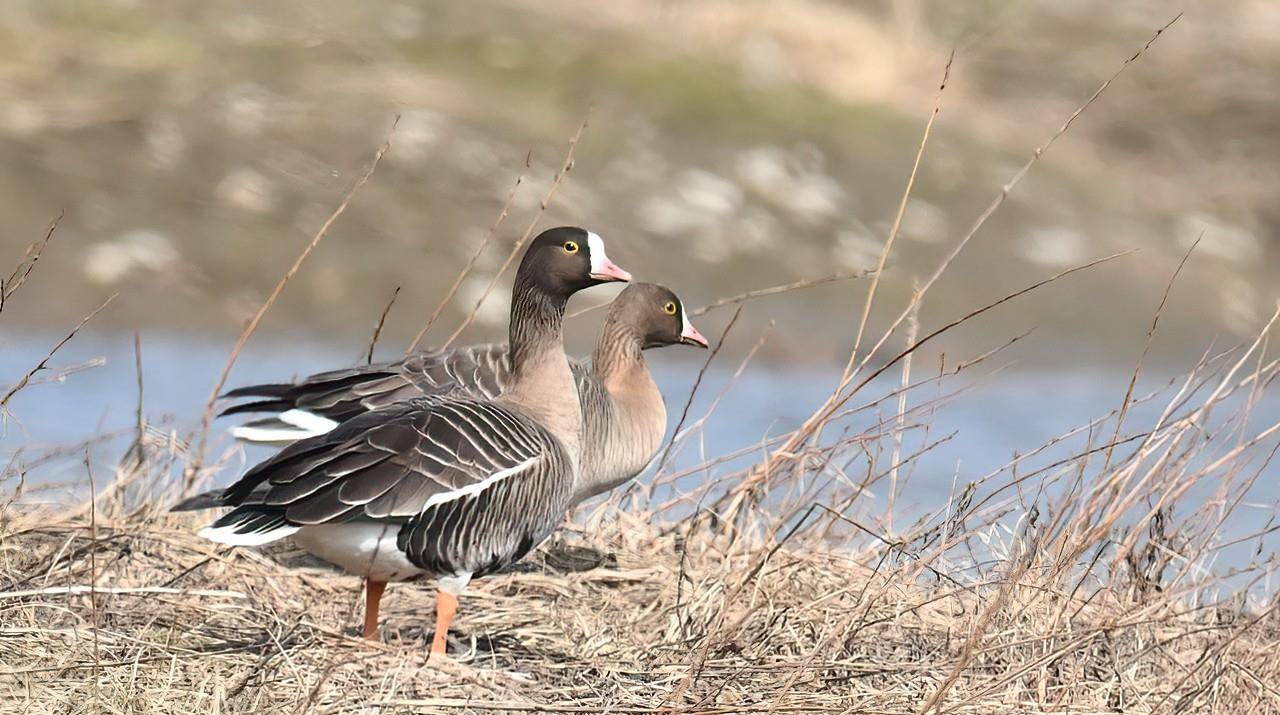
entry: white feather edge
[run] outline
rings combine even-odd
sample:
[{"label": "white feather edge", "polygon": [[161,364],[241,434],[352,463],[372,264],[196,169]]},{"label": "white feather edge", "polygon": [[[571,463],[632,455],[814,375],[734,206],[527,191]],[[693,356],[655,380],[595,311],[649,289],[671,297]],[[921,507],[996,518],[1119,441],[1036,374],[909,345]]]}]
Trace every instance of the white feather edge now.
[{"label": "white feather edge", "polygon": [[[273,542],[291,535],[302,527],[289,525],[279,527],[265,532],[243,533],[236,533],[236,523],[222,527],[207,526],[198,532],[199,536],[223,544],[239,546],[257,546]],[[458,489],[434,495],[424,503],[423,510],[468,496],[479,494],[503,480],[523,471],[531,466],[540,459],[541,455],[528,459],[518,464],[494,473],[482,480]]]},{"label": "white feather edge", "polygon": [[542,455],[537,455],[511,467],[495,472],[482,480],[454,490],[430,496],[422,507],[422,511],[432,507],[468,496],[477,495],[501,481],[523,471],[528,468],[540,459]]},{"label": "white feather edge", "polygon": [[340,423],[336,421],[304,410],[294,408],[278,414],[278,419],[291,425],[317,433],[324,433],[332,430]]},{"label": "white feather edge", "polygon": [[269,531],[249,533],[235,533],[236,524],[220,527],[207,526],[199,531],[198,535],[209,540],[224,544],[238,546],[258,546],[273,542],[291,535],[298,531],[300,527],[289,525],[278,527]]},{"label": "white feather edge", "polygon": [[275,418],[298,429],[293,429],[258,427],[244,425],[231,428],[230,432],[234,438],[242,441],[260,443],[272,443],[286,441],[294,441],[324,434],[332,430],[338,425],[337,421],[301,409],[291,409],[277,415]]}]

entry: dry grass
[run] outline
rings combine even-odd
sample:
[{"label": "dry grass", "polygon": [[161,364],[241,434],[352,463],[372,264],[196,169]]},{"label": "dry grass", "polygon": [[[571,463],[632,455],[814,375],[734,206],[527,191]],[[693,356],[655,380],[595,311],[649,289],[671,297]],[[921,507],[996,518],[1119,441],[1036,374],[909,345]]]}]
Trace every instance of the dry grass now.
[{"label": "dry grass", "polygon": [[[0,508],[0,712],[475,712],[654,713],[833,712],[1280,712],[1280,603],[1274,592],[1274,526],[1243,536],[1225,531],[1279,447],[1280,424],[1253,428],[1250,414],[1280,373],[1280,362],[1263,357],[1270,322],[1251,345],[1205,357],[1182,380],[1154,393],[1127,396],[1117,410],[956,490],[946,506],[896,533],[871,494],[901,470],[909,478],[918,457],[939,443],[925,438],[899,462],[901,438],[921,428],[947,398],[900,400],[935,388],[946,375],[907,384],[827,419],[822,428],[833,437],[788,454],[771,453],[774,472],[760,477],[759,464],[719,473],[685,496],[669,485],[649,499],[613,500],[581,512],[521,571],[478,581],[464,596],[451,659],[428,659],[433,590],[420,584],[397,584],[384,602],[385,643],[369,644],[355,637],[361,594],[357,579],[309,566],[297,554],[221,548],[194,536],[195,520],[164,512],[189,457],[182,442],[140,425],[135,445],[96,500],[71,509],[17,491]],[[1219,553],[1243,545],[1253,554],[1231,571],[1214,567]],[[1029,471],[1024,466],[1075,436],[1075,452]],[[674,452],[693,444],[706,414],[684,430]],[[1122,421],[1157,404],[1165,407],[1139,428]],[[854,417],[899,406],[855,432]],[[677,485],[679,473],[666,472],[657,481]]]},{"label": "dry grass", "polygon": [[[607,504],[582,514],[522,572],[482,580],[464,595],[452,660],[427,660],[433,591],[420,584],[395,585],[384,603],[387,643],[373,646],[355,637],[360,591],[356,578],[290,566],[291,554],[220,548],[193,535],[194,520],[164,514],[167,488],[183,457],[175,443],[144,436],[144,458],[114,475],[124,486],[75,511],[11,502],[2,513],[0,711],[9,712],[490,712],[1177,712],[1280,712],[1280,602],[1257,601],[1255,584],[1276,566],[1262,561],[1228,583],[1203,568],[1220,545],[1215,534],[1275,446],[1274,426],[1250,435],[1233,429],[1242,412],[1210,427],[1205,414],[1226,404],[1250,405],[1280,369],[1246,349],[1199,364],[1183,389],[1170,390],[1167,417],[1134,433],[1103,473],[1088,473],[1104,445],[1098,443],[1054,469],[1016,476],[1012,468],[959,490],[948,507],[897,536],[883,532],[870,502],[834,507],[877,484],[875,460],[866,460],[867,480],[849,486],[820,451],[793,457],[814,490],[796,499],[782,479],[752,505],[721,508],[714,520],[681,519],[681,510]],[[1191,486],[1212,481],[1220,497],[1202,505],[1180,500]],[[729,474],[710,489],[730,495],[743,475]]]},{"label": "dry grass", "polygon": [[[84,474],[96,498],[76,506],[24,485],[43,458],[33,456],[4,468],[0,521],[0,712],[558,712],[601,713],[880,712],[1280,712],[1280,604],[1274,586],[1274,523],[1245,536],[1229,528],[1251,495],[1279,446],[1280,423],[1258,427],[1252,413],[1280,374],[1280,362],[1265,356],[1272,318],[1252,344],[1206,356],[1180,381],[1152,394],[1128,392],[1115,410],[977,480],[956,487],[947,505],[896,532],[875,491],[906,487],[921,456],[949,438],[928,435],[929,418],[955,394],[942,391],[954,374],[985,363],[997,350],[913,383],[906,372],[879,396],[844,395],[840,409],[757,446],[765,455],[742,468],[726,467],[723,454],[691,469],[672,458],[647,497],[615,498],[577,515],[524,571],[479,581],[464,595],[452,659],[427,660],[433,591],[417,583],[393,586],[384,605],[387,642],[373,646],[354,637],[361,599],[357,579],[297,565],[297,555],[217,547],[194,536],[195,520],[165,513],[193,459],[186,440],[157,432],[140,416],[134,443],[112,476]],[[719,400],[704,414],[682,418],[673,457],[695,445]],[[198,483],[224,471],[225,461],[202,466]],[[1218,567],[1219,556],[1230,549],[1235,569]],[[931,333],[898,354],[908,357]]]}]

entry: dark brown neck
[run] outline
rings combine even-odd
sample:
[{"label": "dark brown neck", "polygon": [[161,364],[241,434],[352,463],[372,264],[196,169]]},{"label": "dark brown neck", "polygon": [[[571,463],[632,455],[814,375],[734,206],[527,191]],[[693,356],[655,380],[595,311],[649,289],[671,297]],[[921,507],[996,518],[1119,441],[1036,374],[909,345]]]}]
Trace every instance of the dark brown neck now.
[{"label": "dark brown neck", "polygon": [[513,376],[519,377],[541,361],[540,357],[548,351],[563,352],[563,320],[567,298],[550,295],[546,291],[529,280],[518,275],[514,286],[509,326],[510,359]]}]

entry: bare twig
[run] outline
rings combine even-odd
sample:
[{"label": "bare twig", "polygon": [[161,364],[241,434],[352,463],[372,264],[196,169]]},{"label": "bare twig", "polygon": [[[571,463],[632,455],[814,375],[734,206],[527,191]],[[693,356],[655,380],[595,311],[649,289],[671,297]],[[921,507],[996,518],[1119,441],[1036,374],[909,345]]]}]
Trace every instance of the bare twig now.
[{"label": "bare twig", "polygon": [[944,69],[944,74],[936,93],[933,107],[921,138],[911,171],[889,234],[882,249],[877,266],[869,284],[852,349],[840,381],[842,386],[846,383],[855,364],[876,291],[893,244],[899,232],[914,186],[922,159],[931,134],[934,122],[940,112],[942,95],[946,88],[955,55],[954,49],[949,56]]},{"label": "bare twig", "polygon": [[868,384],[903,359],[937,336],[997,307],[1065,277],[1135,253],[1136,248],[1109,255],[1059,272],[966,313],[962,316],[929,333],[924,337],[917,341],[863,378],[852,392],[836,401],[832,409],[840,409],[859,388]]},{"label": "bare twig", "polygon": [[673,435],[657,464],[654,474],[660,474],[665,465],[689,412],[690,408],[708,368],[723,347],[728,335],[736,323],[742,312],[742,306],[739,306],[725,327],[716,345],[708,354],[696,377],[672,434]]},{"label": "bare twig", "polygon": [[[814,279],[807,279],[770,287],[752,290],[731,297],[718,300],[687,312],[692,317],[701,316],[715,309],[731,305],[735,305],[764,297],[776,295],[835,282],[866,277],[871,271],[857,271],[855,272],[840,273]],[[608,301],[570,312],[565,318],[574,318],[607,306]]]},{"label": "bare twig", "polygon": [[14,385],[8,391],[0,401],[0,409],[5,408],[12,397],[29,384],[33,376],[38,372],[45,369],[49,360],[95,317],[113,301],[118,294],[114,294],[83,318],[76,327],[51,348],[49,352]]},{"label": "bare twig", "polygon": [[135,359],[135,371],[137,390],[137,401],[135,419],[137,431],[137,438],[140,446],[144,438],[145,429],[144,406],[144,390],[143,367],[140,337],[139,333],[135,330],[134,335]]},{"label": "bare twig", "polygon": [[57,215],[51,220],[42,239],[29,246],[24,257],[8,278],[0,282],[0,312],[12,296],[24,283],[31,274],[56,230],[65,212],[60,210]]},{"label": "bare twig", "polygon": [[[899,488],[899,472],[906,415],[907,395],[907,388],[910,384],[911,362],[912,355],[907,355],[903,361],[893,450],[891,458],[891,468],[885,515],[885,531],[892,534],[896,498]],[[919,325],[918,315],[914,313],[908,321],[906,344],[911,345],[916,341]]]},{"label": "bare twig", "polygon": [[366,364],[372,364],[374,354],[377,343],[390,311],[402,287],[396,286],[389,300],[381,313],[371,337],[366,356]]},{"label": "bare twig", "polygon": [[[1155,335],[1162,314],[1176,280],[1192,254],[1204,236],[1203,230],[1185,253],[1167,282],[1164,292],[1152,318],[1151,324],[1147,332],[1142,351],[1134,368],[1117,416],[1112,438],[1112,445],[1118,439],[1130,405],[1134,390]],[[1111,464],[1113,449],[1109,448],[1105,454],[1102,470],[1105,471]]]},{"label": "bare twig", "polygon": [[787,284],[749,291],[732,297],[718,300],[690,311],[690,315],[696,317],[721,307],[738,304],[763,297],[786,293],[829,283],[861,278],[871,275],[872,271],[857,271],[835,274],[815,279],[801,280]]},{"label": "bare twig", "polygon": [[1181,17],[1180,12],[1176,17],[1157,31],[1146,44],[1133,55],[1124,61],[1118,70],[1103,82],[1085,102],[1075,109],[1048,141],[1036,148],[1032,155],[1004,186],[926,282],[914,295],[910,305],[906,306],[872,349],[863,358],[855,371],[847,370],[836,392],[843,390],[852,380],[857,371],[864,367],[902,323],[913,308],[913,304],[919,302],[990,218],[1003,204],[1009,195],[1047,151],[1067,132],[1078,117],[1092,105],[1129,66],[1146,52],[1160,35]]},{"label": "bare twig", "polygon": [[43,375],[33,376],[27,383],[28,388],[37,385],[63,382],[70,376],[102,367],[106,364],[106,359],[101,356],[96,356],[85,361],[56,367],[50,367],[43,371]]},{"label": "bare twig", "polygon": [[[417,349],[426,335],[441,313],[453,299],[457,291],[465,279],[469,275],[477,261],[494,236],[497,229],[507,217],[517,191],[524,179],[523,175],[518,175],[514,184],[507,196],[496,220],[491,224],[486,233],[444,297],[439,302],[426,323],[414,338],[406,350],[405,355],[410,355]],[[526,169],[531,156],[531,152],[526,158]]]},{"label": "bare twig", "polygon": [[217,400],[241,351],[268,311],[300,268],[305,260],[324,237],[330,228],[345,211],[357,192],[367,183],[391,145],[391,139],[401,118],[397,114],[382,146],[378,149],[368,167],[358,178],[279,281],[270,294],[244,327],[233,348],[209,396],[201,423],[199,440],[194,459],[187,469],[184,479],[184,490],[189,488],[197,475],[204,453],[208,433],[213,417]]},{"label": "bare twig", "polygon": [[89,596],[93,637],[93,655],[94,659],[93,678],[93,689],[95,709],[101,711],[101,699],[99,691],[99,685],[101,666],[99,632],[99,623],[98,602],[96,590],[97,584],[97,551],[98,545],[96,500],[97,492],[91,462],[90,448],[86,446],[84,456],[84,464],[89,484],[89,504],[90,528],[89,561],[90,565],[89,584]]},{"label": "bare twig", "polygon": [[443,348],[448,348],[471,323],[487,298],[503,275],[513,262],[540,222],[557,190],[574,166],[573,158],[576,147],[583,133],[587,127],[590,115],[590,110],[570,140],[563,163],[555,175],[547,192],[521,238],[514,244],[507,257],[484,290],[471,311],[445,342]]},{"label": "bare twig", "polygon": [[[1156,32],[1148,42],[1132,56],[1125,60],[1117,71],[1102,83],[1094,93],[1070,115],[1046,143],[1036,148],[1032,155],[1004,186],[933,273],[917,291],[876,344],[866,354],[855,369],[846,368],[837,387],[830,396],[793,435],[784,452],[792,452],[795,446],[804,441],[819,430],[825,419],[833,412],[832,405],[841,400],[840,395],[850,384],[856,375],[871,359],[907,318],[923,298],[925,294],[942,275],[1006,199],[1011,191],[1027,174],[1053,144],[1068,131],[1076,119],[1095,102],[1129,65],[1143,55],[1161,34],[1181,17],[1181,13]],[[851,356],[849,366],[853,364],[855,356]],[[866,385],[865,379],[859,384]]]}]

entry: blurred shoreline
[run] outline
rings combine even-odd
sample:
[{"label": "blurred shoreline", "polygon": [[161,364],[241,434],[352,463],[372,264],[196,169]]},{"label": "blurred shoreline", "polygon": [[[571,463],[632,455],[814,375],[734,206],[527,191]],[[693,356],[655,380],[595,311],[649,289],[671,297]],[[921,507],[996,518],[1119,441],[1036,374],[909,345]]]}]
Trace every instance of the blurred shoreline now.
[{"label": "blurred shoreline", "polygon": [[[457,324],[536,211],[576,124],[594,107],[572,172],[540,223],[583,223],[607,236],[636,275],[667,283],[694,305],[747,290],[875,265],[950,46],[961,46],[899,241],[881,286],[881,305],[897,305],[937,263],[1016,168],[1149,33],[1169,20],[1164,3],[1026,3],[1004,11],[926,2],[830,4],[787,0],[784,11],[761,13],[726,2],[679,4],[492,3],[475,16],[442,3],[236,3],[214,9],[186,2],[160,8],[120,2],[15,2],[0,22],[0,149],[1,252],[15,260],[54,214],[67,212],[41,268],[61,279],[33,284],[6,312],[8,328],[71,324],[111,292],[122,296],[101,319],[110,329],[178,330],[232,337],[370,159],[396,114],[401,120],[384,163],[272,311],[263,333],[322,336],[337,343],[362,340],[394,286],[404,287],[386,337],[407,340],[465,262],[522,175],[510,214],[442,321]],[[1250,336],[1269,314],[1280,264],[1272,240],[1280,220],[1273,198],[1280,187],[1280,126],[1257,82],[1280,68],[1267,2],[1240,2],[1227,7],[1197,3],[1038,166],[925,302],[925,323],[949,320],[951,306],[973,306],[1056,271],[1112,252],[1140,248],[1122,267],[1102,267],[951,337],[949,351],[984,349],[1010,332],[1038,326],[1042,348],[1024,356],[1046,366],[1131,360],[1168,276],[1191,240],[1206,234],[1178,287],[1161,333],[1171,365],[1193,360],[1209,341]],[[742,327],[757,331],[776,318],[786,333],[763,348],[765,361],[824,364],[846,351],[863,288],[843,283],[748,307]],[[502,333],[502,289],[482,315],[476,340]]]}]

